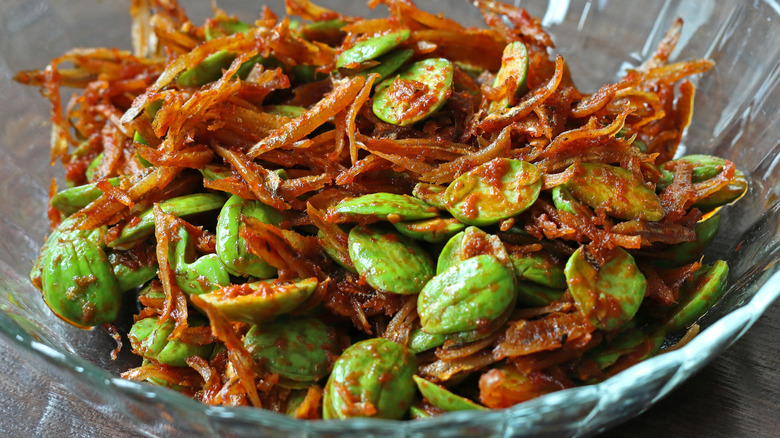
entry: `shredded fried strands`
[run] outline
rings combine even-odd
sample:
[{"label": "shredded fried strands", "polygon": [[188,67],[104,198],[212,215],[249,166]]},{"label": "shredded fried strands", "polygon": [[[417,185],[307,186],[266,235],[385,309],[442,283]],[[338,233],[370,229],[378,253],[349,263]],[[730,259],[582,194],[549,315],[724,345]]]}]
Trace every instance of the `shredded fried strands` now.
[{"label": "shredded fried strands", "polygon": [[[389,415],[381,403],[356,393],[363,370],[338,381],[339,354],[367,337],[395,343],[416,355],[415,374],[437,384],[472,375],[462,395],[491,408],[504,408],[553,391],[602,380],[659,351],[665,331],[655,332],[711,273],[701,259],[703,233],[698,229],[712,199],[731,191],[743,176],[728,159],[697,168],[694,161],[672,160],[692,114],[695,89],[689,78],[714,66],[706,58],[669,63],[683,23],[678,19],[649,60],[591,94],[577,89],[563,56],[554,54],[551,38],[525,10],[492,0],[473,0],[488,28],[468,28],[441,15],[419,10],[410,0],[371,0],[369,6],[386,5],[389,17],[369,19],[345,15],[304,0],[286,0],[288,20],[266,10],[246,24],[220,10],[202,26],[191,22],[176,0],[132,0],[132,52],[104,49],[73,49],[41,70],[18,72],[16,81],[39,87],[51,104],[51,160],[63,162],[68,184],[88,193],[60,192],[52,181],[49,219],[60,240],[85,239],[112,264],[116,288],[139,289],[140,310],[128,338],[144,362],[121,377],[170,387],[208,404],[265,408],[302,419],[366,416],[408,417],[407,409]],[[622,289],[605,304],[603,287],[618,253],[633,265],[616,273]],[[512,292],[500,310],[472,318],[455,314],[496,304],[503,284]],[[306,323],[320,328],[260,345],[281,324],[290,333]],[[414,406],[432,415],[449,410],[438,402],[415,396]],[[483,264],[475,279],[445,280],[476,260]],[[466,284],[471,290],[443,305],[439,316],[432,302]],[[636,309],[621,295],[642,277]],[[36,265],[31,278],[38,289],[47,289],[45,267]],[[68,103],[60,100],[61,86],[81,89]],[[404,289],[404,270],[414,271],[412,290]],[[121,348],[120,332],[108,321],[103,323]],[[695,324],[672,350],[689,341],[699,330]],[[460,307],[489,288],[490,298]],[[507,281],[480,280],[492,270]],[[104,311],[88,302],[88,316]],[[285,349],[302,348],[286,359]]]}]

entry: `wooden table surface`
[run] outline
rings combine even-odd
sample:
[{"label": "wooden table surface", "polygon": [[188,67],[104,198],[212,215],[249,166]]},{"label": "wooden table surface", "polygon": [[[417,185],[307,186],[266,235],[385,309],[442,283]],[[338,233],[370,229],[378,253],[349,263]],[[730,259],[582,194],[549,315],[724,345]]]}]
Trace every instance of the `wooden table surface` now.
[{"label": "wooden table surface", "polygon": [[780,437],[780,341],[780,301],[776,301],[745,335],[708,366],[685,383],[668,397],[640,416],[604,434],[604,438],[620,438],[624,437],[641,438],[673,437],[682,438],[743,438]]},{"label": "wooden table surface", "polygon": [[[777,301],[746,335],[712,363],[680,388],[647,412],[603,434],[606,438],[629,437],[731,438],[736,437],[780,437],[780,343],[776,340],[780,330],[780,301]],[[0,337],[0,431],[6,437],[103,437],[134,438],[142,435],[126,430],[108,415],[86,407],[63,385],[54,382],[50,373],[26,353],[20,354],[7,338]]]}]

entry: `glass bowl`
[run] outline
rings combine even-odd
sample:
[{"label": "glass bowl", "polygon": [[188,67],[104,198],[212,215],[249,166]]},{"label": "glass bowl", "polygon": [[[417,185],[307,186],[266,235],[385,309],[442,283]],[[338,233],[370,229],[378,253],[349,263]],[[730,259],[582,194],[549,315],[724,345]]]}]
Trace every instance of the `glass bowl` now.
[{"label": "glass bowl", "polygon": [[[371,436],[589,436],[636,415],[669,393],[740,337],[780,294],[780,275],[777,264],[780,251],[780,158],[780,72],[776,64],[780,56],[780,8],[776,1],[730,2],[711,0],[648,2],[641,0],[558,0],[517,2],[542,20],[583,91],[595,91],[599,85],[616,80],[624,69],[638,66],[653,50],[676,16],[686,21],[674,59],[706,57],[716,61],[715,69],[696,79],[698,89],[693,121],[684,138],[681,150],[687,153],[708,153],[729,158],[751,177],[750,191],[737,205],[724,208],[721,233],[706,257],[726,259],[732,269],[728,294],[700,321],[703,331],[685,347],[645,361],[600,384],[556,392],[501,411],[452,413],[425,421],[405,422],[358,419],[336,422],[302,422],[258,409],[208,407],[169,390],[122,380],[118,376],[131,360],[123,355],[114,362],[107,356],[114,343],[101,329],[87,332],[68,326],[52,315],[28,280],[28,272],[48,229],[45,209],[49,184],[54,171],[48,164],[48,106],[35,90],[12,83],[11,76],[17,70],[43,67],[52,58],[73,47],[106,46],[130,48],[127,2],[87,0],[6,0],[0,3],[0,96],[6,107],[0,114],[0,144],[6,158],[0,161],[0,330],[15,353],[48,370],[55,381],[82,398],[84,407],[110,417],[133,436],[278,436],[282,437]],[[474,25],[482,25],[477,12],[467,1],[419,0],[420,7]],[[257,15],[261,3],[221,0],[219,6],[248,19]],[[210,14],[210,1],[182,1],[196,23]],[[37,431],[63,430],[55,415],[38,418]],[[370,15],[360,1],[348,2],[356,14]],[[320,2],[334,8],[344,7],[342,0]],[[280,1],[271,1],[272,8],[281,13]]]}]

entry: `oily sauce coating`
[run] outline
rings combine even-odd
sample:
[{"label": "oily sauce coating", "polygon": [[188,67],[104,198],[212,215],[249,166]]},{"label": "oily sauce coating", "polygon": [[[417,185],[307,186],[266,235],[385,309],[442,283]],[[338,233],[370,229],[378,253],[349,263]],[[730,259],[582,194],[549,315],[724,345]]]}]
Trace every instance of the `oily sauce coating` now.
[{"label": "oily sauce coating", "polygon": [[[739,199],[748,183],[731,161],[710,157],[673,160],[683,132],[692,117],[694,87],[687,78],[712,68],[711,60],[669,61],[683,22],[676,21],[650,60],[592,93],[579,90],[563,57],[555,54],[551,38],[525,10],[494,1],[474,1],[488,27],[469,29],[439,14],[426,13],[407,0],[371,0],[370,7],[387,6],[386,18],[364,19],[323,8],[307,0],[287,0],[287,18],[266,10],[246,24],[220,10],[202,26],[191,22],[176,0],[135,0],[131,5],[133,53],[112,49],[73,49],[40,70],[17,73],[16,81],[39,87],[52,106],[51,160],[64,164],[67,185],[95,190],[51,192],[76,213],[49,209],[53,232],[30,276],[47,297],[63,298],[54,284],[68,273],[51,267],[58,247],[89,242],[97,260],[111,260],[118,285],[139,290],[132,347],[144,360],[122,377],[167,386],[209,404],[255,406],[306,419],[375,415],[391,418],[426,417],[457,408],[502,408],[560,389],[600,381],[657,352],[665,336],[664,321],[696,321],[676,305],[706,289],[708,301],[722,295],[728,267],[702,264],[700,254],[715,234],[700,225],[721,205]],[[327,325],[332,347],[326,362],[330,376],[292,382],[254,355],[248,331],[262,337],[264,323],[302,320],[305,316]],[[226,244],[233,254],[253,255],[230,266],[243,267],[256,258],[268,265],[261,271],[226,273],[218,255]],[[183,367],[163,363],[175,342],[207,348],[210,353],[177,358]],[[220,206],[229,198],[243,202],[235,223],[216,225]],[[168,336],[157,339],[140,329],[150,317],[173,328]],[[213,204],[184,205],[186,195],[208,193]],[[378,376],[351,369],[356,366],[404,370]],[[92,283],[83,285],[85,295],[109,302]],[[296,345],[313,345],[314,334],[302,329]],[[121,237],[141,226],[143,217],[150,224],[145,235]],[[61,86],[80,90],[67,102],[60,101]],[[376,353],[380,347],[395,352],[383,362]],[[75,316],[62,316],[71,323],[87,326]],[[288,341],[270,347],[284,353]],[[480,262],[490,270],[465,269]]]}]

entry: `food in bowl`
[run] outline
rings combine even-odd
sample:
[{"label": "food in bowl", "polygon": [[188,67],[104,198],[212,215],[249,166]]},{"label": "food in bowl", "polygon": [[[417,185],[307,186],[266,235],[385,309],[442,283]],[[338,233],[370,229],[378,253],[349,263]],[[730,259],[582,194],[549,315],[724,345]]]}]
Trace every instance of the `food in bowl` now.
[{"label": "food in bowl", "polygon": [[[52,191],[50,215],[53,228],[30,275],[54,314],[79,327],[108,326],[124,311],[137,313],[127,338],[142,363],[122,376],[175,389],[210,404],[257,406],[302,418],[420,418],[454,410],[503,408],[555,390],[600,381],[658,352],[667,334],[688,329],[724,292],[729,269],[725,262],[701,263],[701,252],[714,238],[719,226],[718,208],[739,198],[748,187],[732,161],[707,155],[674,156],[692,112],[694,88],[688,77],[712,68],[708,60],[667,63],[683,23],[677,22],[649,61],[589,95],[578,91],[562,57],[551,57],[552,40],[525,11],[496,2],[476,1],[489,29],[472,29],[399,1],[386,1],[391,16],[379,20],[352,17],[300,0],[288,2],[288,13],[299,20],[281,19],[267,10],[251,25],[221,12],[197,27],[175,3],[156,4],[134,6],[134,54],[108,49],[77,49],[55,60],[45,70],[19,73],[16,80],[40,87],[53,103],[52,158],[64,162],[68,189]],[[60,86],[82,88],[62,113]],[[123,293],[137,293],[139,309],[122,309]]]}]

